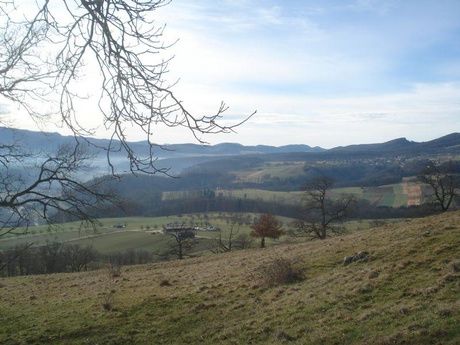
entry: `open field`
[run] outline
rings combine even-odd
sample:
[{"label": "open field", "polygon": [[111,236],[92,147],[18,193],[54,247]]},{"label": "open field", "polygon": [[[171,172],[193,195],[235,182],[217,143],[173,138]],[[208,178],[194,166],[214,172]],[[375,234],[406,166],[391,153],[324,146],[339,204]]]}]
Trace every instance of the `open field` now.
[{"label": "open field", "polygon": [[251,189],[246,189],[224,190],[216,190],[216,195],[226,197],[232,198],[251,199],[273,202],[288,204],[297,204],[303,201],[304,193],[300,191],[287,192],[281,191],[274,191],[255,189]]},{"label": "open field", "polygon": [[[410,206],[421,202],[422,196],[422,190],[420,186],[414,183],[404,182],[400,184],[394,184],[375,187],[355,187],[335,188],[330,191],[331,198],[338,198],[342,194],[348,194],[353,195],[357,198],[367,200],[371,203],[377,206],[387,206],[391,207]],[[291,205],[302,203],[305,197],[305,193],[301,191],[293,191],[289,192],[281,191],[275,191],[247,188],[245,189],[235,189],[231,190],[219,189],[215,190],[215,195],[223,197],[259,200]],[[163,192],[162,200],[180,199],[197,196],[192,192],[180,191],[182,192]],[[419,190],[418,199],[414,195],[414,189]],[[409,184],[410,188],[406,188]]]},{"label": "open field", "polygon": [[356,198],[366,200],[373,204],[377,206],[386,206],[393,207],[408,206],[407,201],[407,196],[404,191],[401,184],[391,184],[393,185],[388,185],[376,187],[353,187],[341,188],[333,189],[331,193],[332,197],[338,197],[342,194],[348,194],[356,196]]},{"label": "open field", "polygon": [[[43,226],[33,227],[29,229],[27,234],[18,236],[11,236],[0,239],[0,250],[12,247],[18,244],[31,243],[39,245],[54,241],[93,246],[96,250],[102,253],[109,253],[133,249],[142,249],[156,252],[160,252],[168,247],[170,238],[162,234],[154,234],[162,229],[163,225],[174,223],[194,224],[199,226],[203,226],[208,223],[222,230],[222,236],[226,236],[231,226],[233,215],[224,213],[210,213],[206,214],[197,214],[163,217],[135,217],[102,219],[98,221],[99,225],[95,228],[81,228],[79,223],[69,223],[57,225],[50,228]],[[251,231],[250,225],[258,214],[245,213],[236,215],[242,224],[234,226],[234,230],[238,230],[239,234],[247,233]],[[210,246],[209,241],[219,236],[217,232],[199,231],[197,235],[202,243],[194,249],[200,252]],[[278,217],[287,226],[293,221],[288,218]],[[121,224],[126,227],[119,229],[113,227]]]},{"label": "open field", "polygon": [[259,183],[268,179],[273,178],[284,178],[295,177],[303,174],[304,170],[304,162],[275,162],[266,162],[263,166],[256,168],[240,171],[235,172],[237,182],[246,182]]},{"label": "open field", "polygon": [[[43,226],[29,229],[29,233],[19,236],[12,236],[0,239],[0,250],[10,248],[19,244],[32,243],[36,245],[42,245],[47,242],[62,242],[83,245],[90,245],[100,253],[106,254],[134,249],[140,249],[158,253],[165,251],[170,245],[172,239],[167,236],[158,233],[164,225],[175,222],[203,226],[207,223],[221,229],[222,238],[226,239],[233,225],[234,236],[241,234],[248,234],[252,231],[250,226],[258,214],[246,213],[239,214],[219,213],[211,213],[207,214],[192,214],[179,216],[161,217],[135,217],[100,219],[97,228],[80,228],[80,224],[75,222],[57,225],[50,228]],[[197,231],[198,242],[192,251],[195,255],[212,247],[220,232],[213,231]],[[352,220],[344,223],[344,230],[348,232],[367,229],[376,225],[374,221],[364,220]],[[293,219],[282,217],[277,217],[283,224],[286,231],[293,228]],[[267,245],[288,241],[294,240],[283,235],[278,241],[267,240]],[[399,220],[380,220],[379,223],[386,222],[395,222]],[[124,225],[123,229],[113,228],[117,225]],[[239,224],[231,225],[236,219]]]},{"label": "open field", "polygon": [[[10,278],[1,280],[0,313],[2,320],[0,343],[5,344],[210,344],[381,344],[435,344],[452,345],[460,343],[460,253],[460,213],[456,212],[357,232],[337,238],[300,244],[281,245],[263,250],[257,249],[166,263],[127,267],[119,278],[111,278],[105,271]],[[281,285],[270,288],[262,286],[257,275],[259,267],[279,257],[294,260],[305,273],[305,280],[291,285]],[[361,250],[369,251],[371,260],[343,266],[342,258]],[[113,295],[111,312],[102,308],[106,294]]]}]

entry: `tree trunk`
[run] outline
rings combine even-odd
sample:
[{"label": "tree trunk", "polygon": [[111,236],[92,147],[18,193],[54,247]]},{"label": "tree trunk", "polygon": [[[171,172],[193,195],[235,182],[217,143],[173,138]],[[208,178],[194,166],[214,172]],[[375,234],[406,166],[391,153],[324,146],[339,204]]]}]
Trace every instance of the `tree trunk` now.
[{"label": "tree trunk", "polygon": [[321,231],[320,230],[320,234],[319,238],[322,240],[326,239],[327,235],[327,226],[323,225]]},{"label": "tree trunk", "polygon": [[261,240],[261,246],[259,247],[264,248],[265,248],[265,237],[262,237]]},{"label": "tree trunk", "polygon": [[178,256],[179,260],[182,260],[183,259],[183,255],[182,244],[180,241],[178,244]]}]

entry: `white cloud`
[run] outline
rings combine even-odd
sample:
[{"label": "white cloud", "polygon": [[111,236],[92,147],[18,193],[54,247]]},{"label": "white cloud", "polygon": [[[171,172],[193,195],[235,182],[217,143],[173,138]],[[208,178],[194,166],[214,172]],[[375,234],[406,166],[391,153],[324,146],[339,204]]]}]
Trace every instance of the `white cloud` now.
[{"label": "white cloud", "polygon": [[[175,91],[193,113],[201,114],[215,111],[222,99],[232,107],[224,120],[227,124],[242,118],[257,108],[258,114],[240,129],[238,135],[207,137],[210,142],[236,141],[248,144],[266,143],[272,144],[304,143],[329,147],[353,143],[384,141],[401,135],[417,140],[425,140],[459,130],[460,106],[460,91],[458,59],[439,67],[439,73],[452,82],[418,82],[416,77],[399,80],[404,71],[391,75],[391,68],[398,64],[402,55],[424,48],[458,26],[458,18],[441,6],[435,6],[432,12],[426,5],[414,7],[407,2],[360,0],[349,2],[353,6],[316,7],[306,4],[300,12],[287,11],[282,1],[275,6],[270,2],[247,0],[225,0],[221,2],[177,0],[159,12],[159,18],[168,24],[166,40],[170,42],[181,39],[168,53],[177,55],[171,64],[170,81],[182,78]],[[160,143],[193,141],[193,137],[185,130],[158,128],[155,136]],[[95,97],[82,102],[80,117],[92,126],[100,124],[100,117],[94,116],[97,111]],[[81,82],[81,88],[97,95],[98,88],[89,75]],[[349,14],[345,11],[366,13],[359,20],[339,19],[337,12]],[[34,127],[24,116],[17,124],[21,127]],[[139,140],[145,139],[133,130],[131,138]],[[329,12],[334,12],[331,20],[322,22]],[[369,19],[372,13],[377,13],[376,23]],[[394,13],[395,5],[402,14]]]},{"label": "white cloud", "polygon": [[[239,136],[212,136],[208,138],[211,142],[238,141],[248,144],[264,143],[281,145],[295,142],[328,147],[363,142],[376,142],[389,140],[402,135],[414,140],[427,140],[456,131],[460,131],[458,119],[460,118],[460,84],[445,83],[447,84],[423,84],[415,85],[408,91],[367,96],[322,98],[309,96],[275,95],[237,93],[229,94],[227,99],[231,106],[229,122],[248,114],[246,104],[257,104],[258,113],[246,124],[238,130]],[[221,93],[215,89],[206,90],[203,88],[195,94],[190,90],[189,97],[211,111],[210,99],[217,99]]]}]

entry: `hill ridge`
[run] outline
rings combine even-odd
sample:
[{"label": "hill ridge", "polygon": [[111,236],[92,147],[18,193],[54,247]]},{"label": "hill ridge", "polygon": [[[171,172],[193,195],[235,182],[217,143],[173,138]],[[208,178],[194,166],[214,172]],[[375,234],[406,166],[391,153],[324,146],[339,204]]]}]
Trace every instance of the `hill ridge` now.
[{"label": "hill ridge", "polygon": [[[325,149],[318,146],[311,146],[304,144],[291,144],[275,146],[261,144],[257,145],[244,145],[239,143],[225,142],[212,145],[204,145],[192,143],[170,144],[159,145],[167,149],[166,153],[172,154],[181,153],[180,150],[184,153],[217,153],[240,154],[247,153],[287,153],[351,151],[380,151],[421,147],[447,147],[460,145],[460,133],[454,132],[431,140],[419,142],[409,140],[405,137],[396,138],[385,142],[365,144],[356,144],[334,147],[329,149]],[[20,136],[22,141],[35,140],[40,140],[40,136],[48,139],[53,138],[62,142],[73,140],[73,136],[66,135],[62,135],[56,132],[43,132],[13,128],[0,127],[0,137],[2,143],[7,143],[12,141],[16,136]],[[108,139],[86,138],[88,141],[100,144],[108,143]],[[146,141],[132,141],[131,144],[138,146],[146,145]],[[160,156],[163,151],[159,151]]]}]

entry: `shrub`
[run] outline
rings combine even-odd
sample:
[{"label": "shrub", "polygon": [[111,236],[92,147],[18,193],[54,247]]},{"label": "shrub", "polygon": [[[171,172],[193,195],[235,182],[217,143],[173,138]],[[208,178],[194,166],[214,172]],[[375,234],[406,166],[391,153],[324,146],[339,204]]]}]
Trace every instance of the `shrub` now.
[{"label": "shrub", "polygon": [[109,311],[113,310],[114,296],[114,292],[112,289],[111,291],[104,294],[103,293],[102,300],[102,304],[101,302],[102,307],[105,311]]},{"label": "shrub", "polygon": [[171,286],[171,284],[168,280],[164,279],[160,282],[159,286],[160,285],[161,287],[170,286]]},{"label": "shrub", "polygon": [[450,267],[452,272],[456,273],[460,272],[460,260],[455,260],[450,263]]},{"label": "shrub", "polygon": [[108,267],[108,270],[109,278],[116,278],[121,276],[121,264],[115,263],[110,263]]},{"label": "shrub", "polygon": [[296,264],[291,260],[283,258],[277,258],[269,263],[258,268],[258,274],[263,285],[270,287],[298,282],[303,280],[305,277],[302,269],[298,268]]}]

